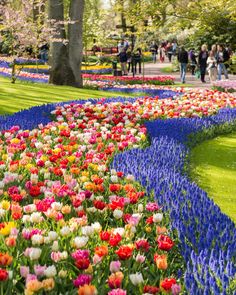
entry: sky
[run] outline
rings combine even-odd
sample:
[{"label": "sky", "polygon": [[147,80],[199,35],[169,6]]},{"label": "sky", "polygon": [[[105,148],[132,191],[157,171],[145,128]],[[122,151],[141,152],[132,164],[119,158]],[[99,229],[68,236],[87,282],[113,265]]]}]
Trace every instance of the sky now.
[{"label": "sky", "polygon": [[109,4],[110,0],[102,0],[104,7],[109,7]]}]

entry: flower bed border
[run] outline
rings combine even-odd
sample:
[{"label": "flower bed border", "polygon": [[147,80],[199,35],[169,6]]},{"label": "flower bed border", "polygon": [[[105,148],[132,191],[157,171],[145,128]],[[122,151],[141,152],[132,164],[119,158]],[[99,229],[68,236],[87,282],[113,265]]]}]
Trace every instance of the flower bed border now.
[{"label": "flower bed border", "polygon": [[[147,189],[148,193],[153,192],[158,202],[166,205],[164,209],[169,211],[172,228],[178,230],[182,254],[187,264],[187,269],[184,276],[187,293],[192,295],[211,294],[233,294],[230,286],[233,282],[236,272],[235,264],[236,244],[235,240],[236,234],[235,225],[228,216],[222,213],[217,205],[208,197],[206,192],[199,188],[195,183],[191,182],[186,173],[186,161],[190,152],[190,147],[206,139],[212,138],[224,132],[229,132],[230,128],[236,128],[236,109],[222,109],[216,115],[202,118],[158,120],[146,123],[151,140],[151,146],[145,150],[138,149],[127,151],[115,157],[112,168],[118,169],[126,173],[132,173],[141,184]],[[189,139],[195,137],[194,142],[190,146]]]},{"label": "flower bed border", "polygon": [[[230,294],[229,285],[236,272],[234,262],[236,229],[233,223],[208,197],[206,193],[193,183],[182,173],[185,166],[185,162],[190,150],[187,144],[190,133],[198,134],[194,144],[206,139],[206,135],[212,138],[231,126],[235,126],[236,120],[236,109],[223,109],[213,116],[201,118],[158,120],[146,123],[153,144],[145,150],[138,149],[127,151],[115,157],[112,167],[118,170],[122,170],[126,173],[132,173],[140,183],[146,187],[149,193],[154,192],[159,203],[165,204],[165,209],[169,210],[173,229],[177,229],[182,243],[181,250],[187,264],[187,269],[185,273],[185,281],[187,292],[194,295],[215,292],[212,294]],[[23,130],[29,123],[29,115],[38,114],[30,129],[41,123],[46,124],[50,119],[47,115],[57,104],[50,104],[23,111],[11,116],[0,117],[0,127],[7,130],[6,126],[15,125],[21,119]],[[127,101],[126,98],[107,99],[106,102],[113,101]],[[147,157],[148,153],[155,162],[151,163]],[[158,154],[158,166],[154,165]],[[198,233],[199,237],[192,235],[193,231]],[[89,100],[94,103],[98,100]],[[159,153],[164,149],[165,153]],[[222,286],[218,286],[220,280]],[[135,98],[129,100],[135,101]],[[68,104],[68,102],[59,104]],[[142,164],[141,170],[139,164]]]}]

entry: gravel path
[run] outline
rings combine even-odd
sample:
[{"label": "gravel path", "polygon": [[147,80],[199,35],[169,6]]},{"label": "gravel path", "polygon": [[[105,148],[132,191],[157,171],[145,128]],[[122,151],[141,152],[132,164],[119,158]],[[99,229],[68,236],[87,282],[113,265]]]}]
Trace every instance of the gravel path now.
[{"label": "gravel path", "polygon": [[[157,62],[156,64],[150,63],[146,63],[144,69],[145,77],[151,77],[159,75],[170,75],[175,76],[176,80],[176,84],[180,84],[181,83],[180,76],[179,72],[167,73],[163,73],[161,70],[164,68],[170,67],[172,65],[168,62],[164,62],[164,63]],[[211,85],[208,74],[206,76],[206,83],[202,83],[199,78],[198,80],[195,76],[193,76],[188,72],[186,76],[186,84],[191,84],[193,88],[194,87],[201,88],[209,88],[212,86]],[[236,80],[236,75],[231,75],[230,73],[229,78],[231,80]],[[132,73],[129,73],[129,76],[132,76]],[[138,76],[142,77],[142,75],[135,75]]]}]

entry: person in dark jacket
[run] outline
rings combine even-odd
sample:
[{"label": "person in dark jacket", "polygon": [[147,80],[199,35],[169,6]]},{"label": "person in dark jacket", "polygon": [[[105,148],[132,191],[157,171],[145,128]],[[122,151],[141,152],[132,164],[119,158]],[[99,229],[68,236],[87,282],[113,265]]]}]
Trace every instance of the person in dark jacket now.
[{"label": "person in dark jacket", "polygon": [[217,64],[218,76],[218,80],[221,80],[222,72],[224,73],[225,79],[228,79],[228,72],[225,63],[226,62],[228,61],[230,57],[228,53],[224,48],[222,45],[218,45],[217,48],[216,58]]},{"label": "person in dark jacket", "polygon": [[206,83],[205,78],[206,71],[207,65],[208,54],[207,47],[206,45],[202,45],[201,50],[199,54],[198,62],[200,70],[201,78],[202,83]]},{"label": "person in dark jacket", "polygon": [[188,62],[188,52],[184,49],[186,48],[182,47],[181,48],[178,54],[178,60],[180,64],[180,70],[181,82],[184,83],[185,83],[185,79],[187,66]]},{"label": "person in dark jacket", "polygon": [[153,41],[151,46],[150,47],[150,52],[152,53],[153,63],[156,63],[157,57],[158,47],[156,43],[154,42],[156,41]]},{"label": "person in dark jacket", "polygon": [[196,55],[194,49],[191,49],[189,53],[190,62],[191,72],[193,76],[195,75],[195,71],[197,64]]},{"label": "person in dark jacket", "polygon": [[133,54],[134,66],[134,71],[136,74],[137,70],[137,64],[139,68],[139,74],[141,74],[141,66],[142,56],[142,52],[141,48],[136,48],[138,49],[134,50]]},{"label": "person in dark jacket", "polygon": [[119,53],[118,57],[119,55],[119,59],[121,64],[121,68],[124,75],[128,75],[127,66],[127,62],[128,58],[127,57],[127,53],[125,49],[124,49]]}]

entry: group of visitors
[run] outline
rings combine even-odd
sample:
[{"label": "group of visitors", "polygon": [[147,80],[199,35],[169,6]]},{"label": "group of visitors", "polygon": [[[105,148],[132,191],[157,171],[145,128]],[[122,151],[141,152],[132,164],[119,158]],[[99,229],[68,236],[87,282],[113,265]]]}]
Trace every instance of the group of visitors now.
[{"label": "group of visitors", "polygon": [[140,47],[134,48],[133,51],[129,43],[129,42],[124,39],[123,39],[119,42],[118,47],[118,55],[121,66],[122,74],[127,76],[130,71],[136,74],[137,72],[137,66],[138,68],[139,74],[141,74],[142,51]]},{"label": "group of visitors", "polygon": [[152,54],[153,59],[153,63],[156,63],[158,54],[159,54],[160,58],[160,62],[164,62],[165,58],[165,56],[167,56],[170,63],[172,61],[172,57],[175,56],[176,56],[177,50],[177,41],[175,40],[171,41],[173,42],[167,41],[165,41],[161,42],[159,46],[157,44],[154,40],[152,43],[149,49]]},{"label": "group of visitors", "polygon": [[180,64],[180,71],[181,79],[182,83],[185,83],[185,79],[187,67],[188,62],[190,61],[190,64],[192,75],[195,75],[197,69],[200,73],[200,78],[202,83],[206,83],[205,76],[207,71],[209,75],[210,82],[213,82],[217,80],[221,80],[223,73],[226,79],[228,79],[227,62],[229,61],[231,53],[229,49],[230,48],[226,48],[222,45],[212,45],[211,49],[209,52],[207,45],[203,44],[200,51],[197,55],[194,50],[195,49],[191,49],[189,53],[182,46],[178,53],[178,60]]}]

